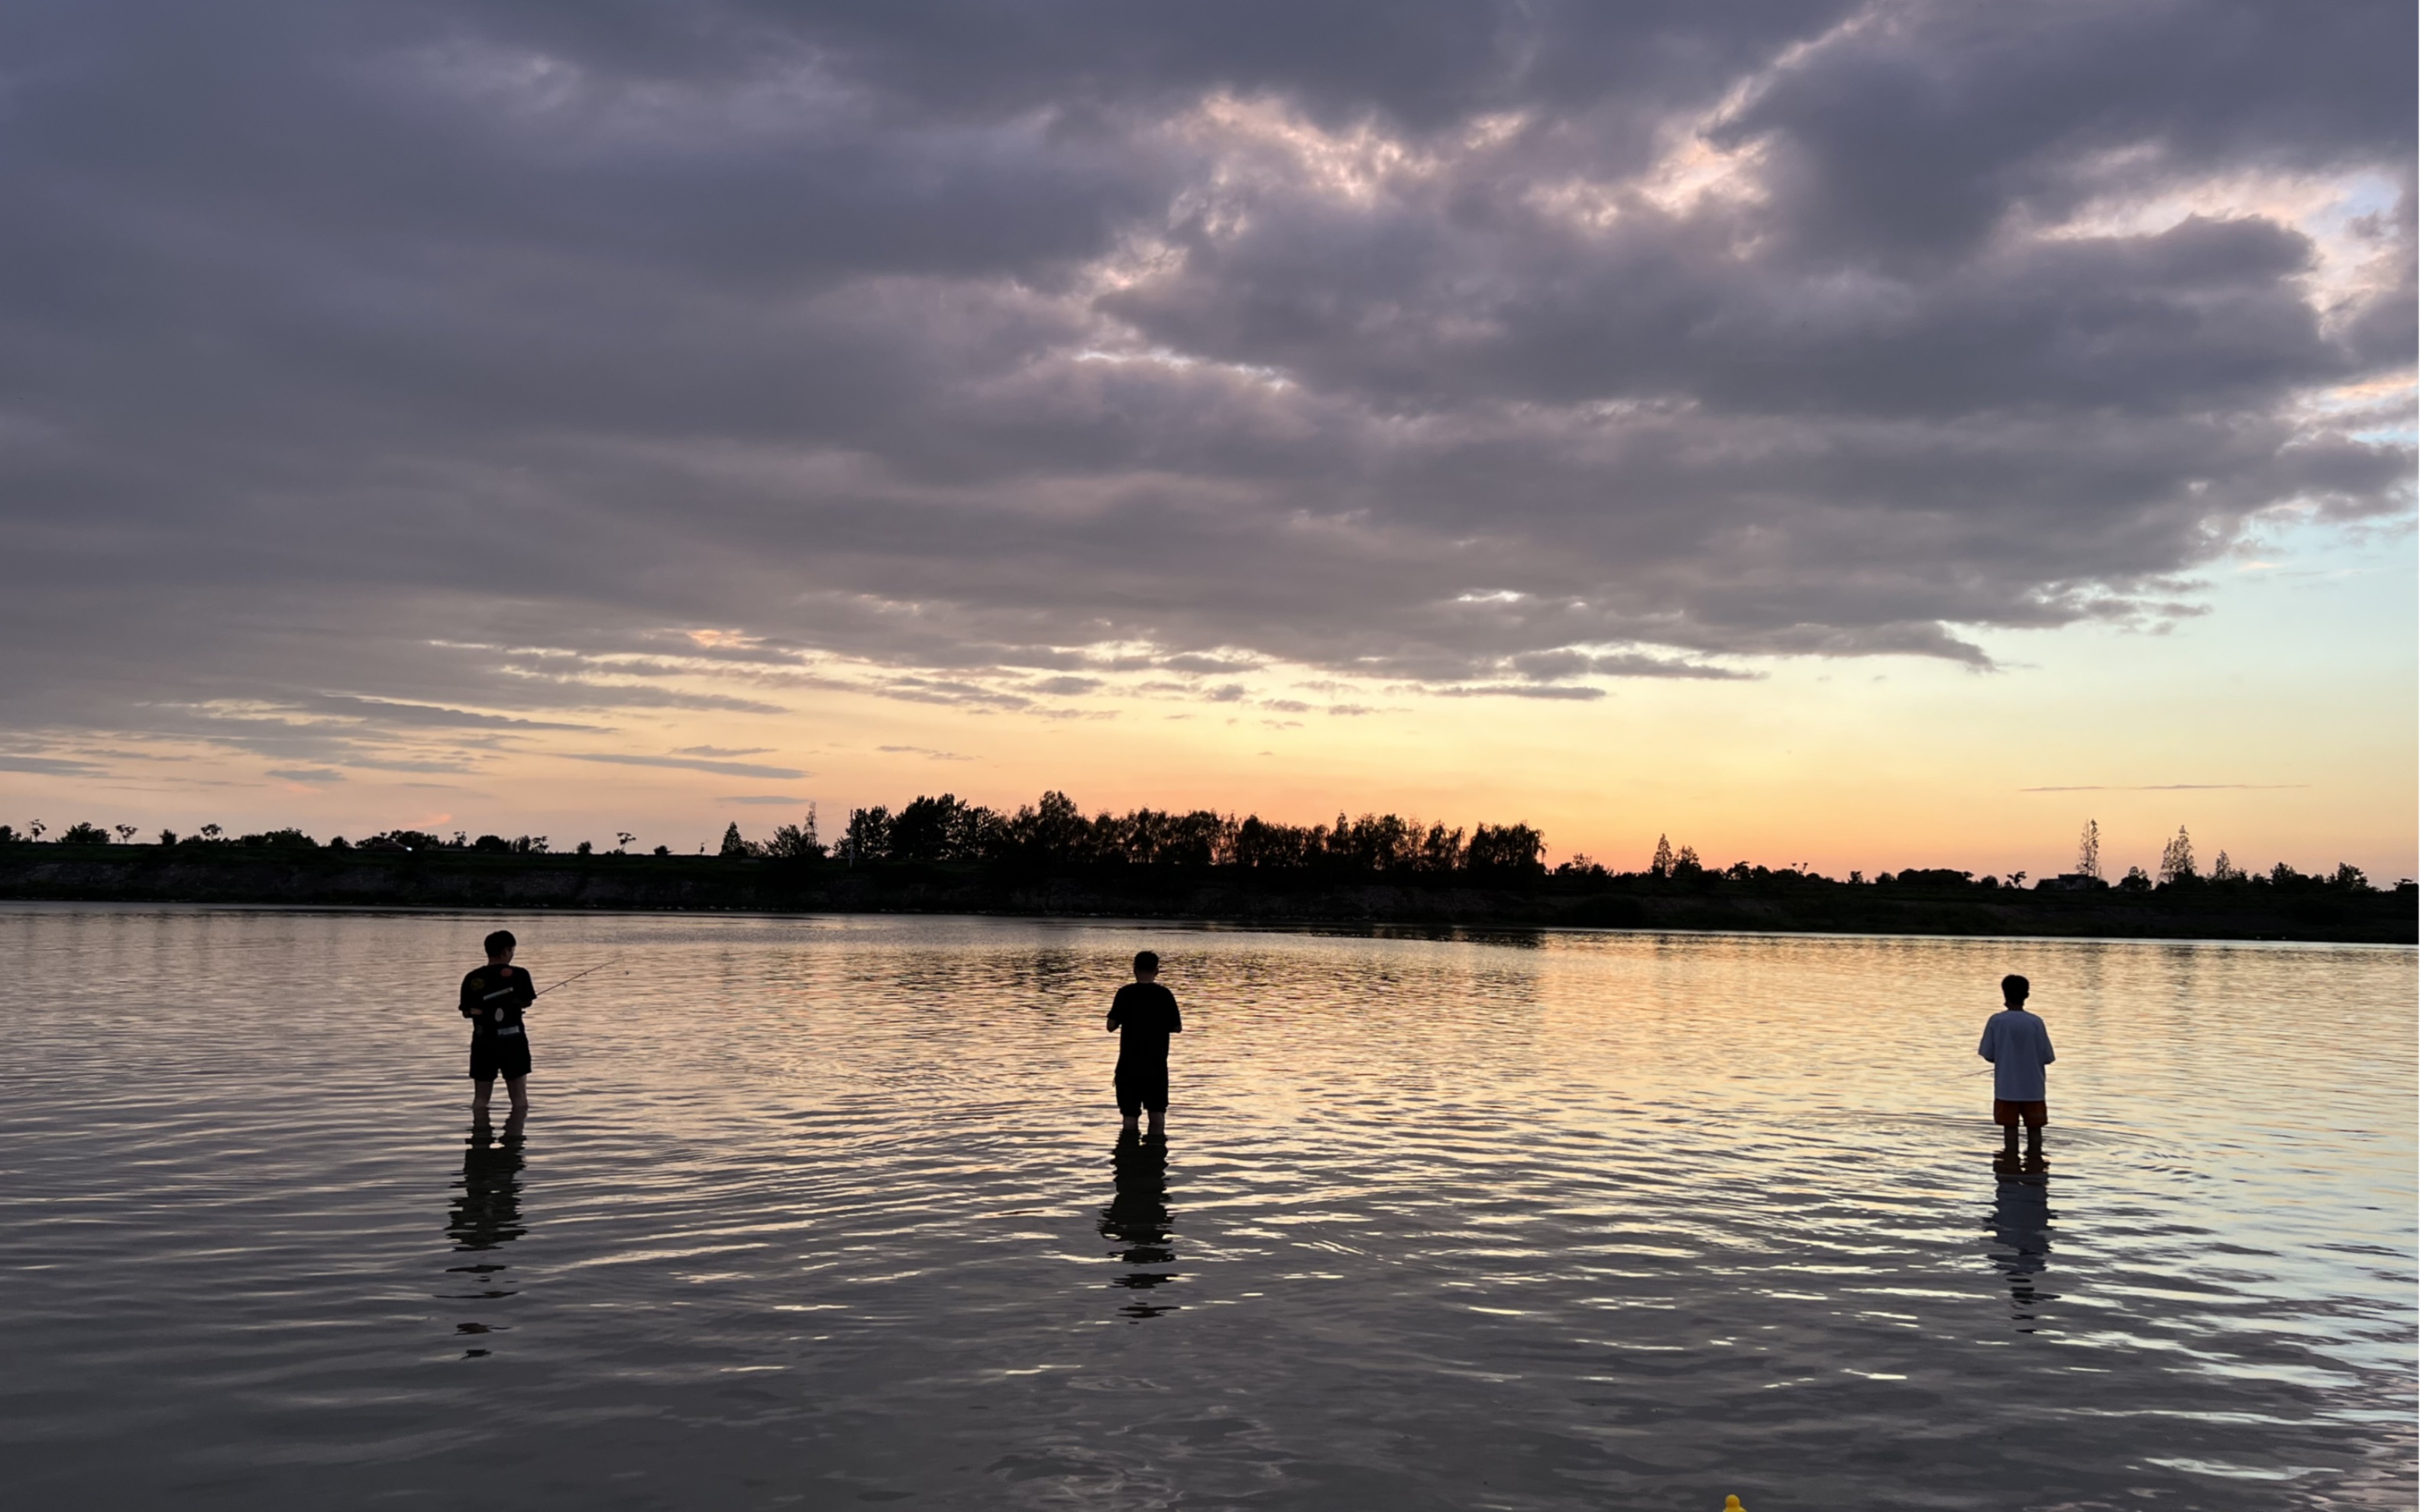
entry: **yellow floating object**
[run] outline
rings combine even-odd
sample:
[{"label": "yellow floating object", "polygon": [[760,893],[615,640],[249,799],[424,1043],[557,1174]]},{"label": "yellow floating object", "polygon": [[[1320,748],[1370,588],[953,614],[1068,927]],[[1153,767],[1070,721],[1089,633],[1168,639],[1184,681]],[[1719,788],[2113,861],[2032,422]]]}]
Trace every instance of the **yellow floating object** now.
[{"label": "yellow floating object", "polygon": [[1743,1504],[1736,1494],[1731,1494],[1727,1496],[1723,1512],[1745,1512]]}]

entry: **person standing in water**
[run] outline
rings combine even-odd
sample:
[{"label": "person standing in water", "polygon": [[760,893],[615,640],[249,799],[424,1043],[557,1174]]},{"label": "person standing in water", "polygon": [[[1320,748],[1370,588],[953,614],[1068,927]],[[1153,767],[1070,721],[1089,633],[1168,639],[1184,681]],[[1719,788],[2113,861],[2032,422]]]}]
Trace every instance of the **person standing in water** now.
[{"label": "person standing in water", "polygon": [[2005,1008],[1987,1021],[1978,1054],[1994,1066],[1993,1120],[2005,1130],[2005,1153],[2014,1154],[2018,1148],[2018,1125],[2021,1119],[2026,1128],[2028,1154],[2039,1155],[2047,1117],[2045,1068],[2056,1058],[2043,1020],[2024,1008],[2031,991],[2026,978],[2011,974],[2001,980]]},{"label": "person standing in water", "polygon": [[1107,1016],[1107,1030],[1121,1033],[1121,1048],[1114,1079],[1117,1101],[1126,1131],[1135,1131],[1140,1111],[1149,1111],[1149,1133],[1158,1135],[1169,1097],[1168,1060],[1170,1036],[1183,1032],[1181,1014],[1173,995],[1156,981],[1160,962],[1156,953],[1145,949],[1135,956],[1133,965],[1135,980],[1119,988]]},{"label": "person standing in water", "polygon": [[529,972],[512,964],[518,943],[511,932],[499,930],[485,937],[488,964],[465,976],[460,989],[459,1011],[473,1025],[469,1074],[475,1082],[473,1118],[486,1119],[495,1078],[501,1073],[505,1080],[514,1119],[527,1113],[526,1079],[531,1070],[531,1055],[522,1011],[536,996]]}]

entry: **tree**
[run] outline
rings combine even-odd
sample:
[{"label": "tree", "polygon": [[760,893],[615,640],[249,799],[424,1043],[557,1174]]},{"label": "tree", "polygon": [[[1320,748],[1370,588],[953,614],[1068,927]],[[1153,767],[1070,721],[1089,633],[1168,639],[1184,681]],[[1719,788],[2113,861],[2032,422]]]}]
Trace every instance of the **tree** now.
[{"label": "tree", "polygon": [[107,844],[110,838],[107,830],[87,822],[79,822],[61,834],[59,844]]},{"label": "tree", "polygon": [[224,837],[225,831],[219,825],[212,823],[200,826],[199,833],[204,840],[209,841],[217,841]]},{"label": "tree", "polygon": [[164,828],[160,831],[158,842],[162,847],[172,847],[178,843],[178,837],[173,829]]},{"label": "tree", "polygon": [[2177,835],[2164,844],[2160,864],[2159,880],[2164,885],[2188,884],[2198,880],[2190,837],[2185,826],[2180,825]]},{"label": "tree", "polygon": [[2234,864],[2226,851],[2222,849],[2215,860],[2209,879],[2214,883],[2240,883],[2247,880],[2244,872]]},{"label": "tree", "polygon": [[805,825],[778,825],[765,847],[766,855],[787,859],[820,859],[826,851],[815,837],[812,814]]},{"label": "tree", "polygon": [[752,854],[751,846],[742,837],[735,820],[729,824],[721,840],[719,854],[722,858],[744,858]]},{"label": "tree", "polygon": [[114,831],[118,837],[120,843],[131,843],[137,830],[137,826],[128,824],[119,824],[113,826]]},{"label": "tree", "polygon": [[1543,870],[1544,837],[1540,831],[1524,824],[1499,826],[1478,825],[1473,830],[1466,853],[1466,869],[1473,872],[1512,872],[1533,873]]},{"label": "tree", "polygon": [[1675,854],[1667,835],[1659,834],[1649,870],[1651,874],[1663,879],[1671,876],[1676,863]]},{"label": "tree", "polygon": [[972,810],[949,793],[937,797],[921,795],[903,808],[891,823],[888,844],[892,857],[902,861],[939,862],[960,859],[970,832],[980,827]]},{"label": "tree", "polygon": [[892,819],[887,807],[877,806],[871,809],[854,809],[850,811],[841,848],[850,865],[888,859],[890,853]]},{"label": "tree", "polygon": [[2081,832],[2075,870],[2076,874],[2098,880],[2102,879],[2101,839],[2097,820],[2087,819]]},{"label": "tree", "polygon": [[576,846],[575,855],[582,856],[587,856],[593,854],[593,845],[588,840],[582,840]]},{"label": "tree", "polygon": [[2117,886],[2118,890],[2135,892],[2150,890],[2154,880],[2138,866],[2133,866]]},{"label": "tree", "polygon": [[1024,809],[1010,822],[1012,833],[1036,859],[1054,862],[1073,862],[1090,859],[1092,828],[1079,810],[1063,791],[1046,791],[1034,808]]},{"label": "tree", "polygon": [[1417,867],[1419,871],[1434,872],[1449,872],[1461,869],[1465,859],[1464,831],[1459,826],[1449,831],[1441,822],[1433,824],[1421,841]]},{"label": "tree", "polygon": [[624,854],[637,837],[633,833],[616,831],[617,854]]}]

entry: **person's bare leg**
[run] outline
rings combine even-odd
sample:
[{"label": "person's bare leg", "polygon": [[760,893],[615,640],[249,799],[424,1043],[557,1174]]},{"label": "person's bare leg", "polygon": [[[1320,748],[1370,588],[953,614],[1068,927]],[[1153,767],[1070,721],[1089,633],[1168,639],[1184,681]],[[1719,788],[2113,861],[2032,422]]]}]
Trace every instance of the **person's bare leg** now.
[{"label": "person's bare leg", "polygon": [[2004,1126],[2004,1153],[2014,1155],[2019,1151],[2019,1129],[2015,1121]]},{"label": "person's bare leg", "polygon": [[526,1076],[506,1077],[506,1085],[514,1117],[525,1115],[528,1109],[528,1101],[526,1091]]},{"label": "person's bare leg", "polygon": [[[2031,1156],[2040,1157],[2042,1152],[2043,1124],[2028,1124],[2026,1128],[2027,1145],[2027,1153]],[[2014,1129],[2010,1130],[2010,1149],[2014,1149]]]},{"label": "person's bare leg", "polygon": [[[1148,1114],[1148,1124],[1147,1133],[1152,1135],[1160,1135],[1163,1132],[1163,1122],[1164,1109],[1151,1109]],[[1128,1127],[1133,1127],[1130,1119]]]},{"label": "person's bare leg", "polygon": [[493,1080],[474,1080],[474,1093],[473,1110],[474,1119],[484,1121],[488,1117],[493,1087]]}]

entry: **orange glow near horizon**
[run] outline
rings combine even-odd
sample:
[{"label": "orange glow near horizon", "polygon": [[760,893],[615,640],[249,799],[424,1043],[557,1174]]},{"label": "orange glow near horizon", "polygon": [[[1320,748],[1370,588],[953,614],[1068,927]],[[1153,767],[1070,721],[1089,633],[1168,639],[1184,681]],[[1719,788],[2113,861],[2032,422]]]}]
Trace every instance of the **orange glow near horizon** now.
[{"label": "orange glow near horizon", "polygon": [[[1595,701],[1441,697],[1370,686],[1345,696],[1315,673],[1262,668],[1205,700],[1110,683],[1055,701],[1049,716],[880,697],[830,680],[780,714],[614,710],[612,731],[542,730],[462,752],[463,773],[260,772],[260,759],[191,746],[175,761],[119,762],[108,779],[8,773],[0,795],[24,819],[192,828],[214,821],[235,831],[296,824],[321,838],[396,827],[546,835],[558,850],[583,839],[609,849],[618,830],[691,853],[735,821],[752,838],[817,806],[828,836],[851,808],[946,792],[1007,811],[1058,788],[1089,811],[1205,808],[1310,825],[1345,812],[1389,811],[1457,825],[1528,822],[1545,831],[1553,861],[1585,854],[1618,871],[1641,868],[1661,834],[1715,864],[1807,865],[1832,876],[1918,866],[2043,875],[2069,868],[2083,821],[2100,822],[2107,868],[2155,867],[2163,842],[2186,826],[2205,869],[2223,849],[2238,866],[2357,864],[2383,882],[2413,874],[2414,704],[2410,644],[2318,664],[2263,648],[2258,604],[2157,637],[2084,627],[1994,648],[2008,670],[1981,672],[1919,657],[1773,661],[1754,680],[1630,679]],[[705,671],[698,691],[733,687]]]}]

